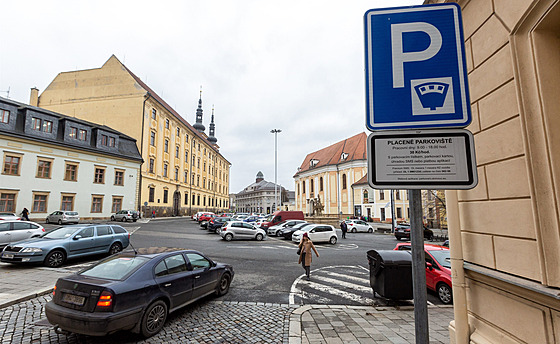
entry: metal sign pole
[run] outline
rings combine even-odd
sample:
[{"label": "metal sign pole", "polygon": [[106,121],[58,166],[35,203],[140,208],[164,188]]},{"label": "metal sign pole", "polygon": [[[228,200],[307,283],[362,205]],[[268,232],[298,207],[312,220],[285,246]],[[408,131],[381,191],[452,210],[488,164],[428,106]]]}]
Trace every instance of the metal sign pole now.
[{"label": "metal sign pole", "polygon": [[413,289],[415,326],[415,332],[416,344],[429,344],[429,338],[428,314],[427,305],[426,269],[424,245],[424,230],[422,220],[421,190],[415,189],[409,191],[409,201],[411,213],[411,231],[410,235],[411,239],[412,259]]}]

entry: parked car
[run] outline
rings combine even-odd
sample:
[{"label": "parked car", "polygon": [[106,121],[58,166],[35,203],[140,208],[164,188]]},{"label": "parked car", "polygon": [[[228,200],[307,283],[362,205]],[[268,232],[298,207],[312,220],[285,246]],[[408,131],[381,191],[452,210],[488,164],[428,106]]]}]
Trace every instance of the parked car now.
[{"label": "parked car", "polygon": [[79,223],[80,219],[78,212],[72,211],[64,211],[58,210],[60,211],[55,211],[50,214],[46,217],[46,223],[56,223],[60,225],[63,224],[75,223]]},{"label": "parked car", "polygon": [[262,229],[256,227],[250,223],[248,223],[241,221],[229,221],[231,222],[226,222],[224,226],[222,226],[220,233],[221,237],[226,241],[230,241],[234,239],[254,239],[260,241],[264,239],[267,233]]},{"label": "parked car", "polygon": [[204,221],[208,221],[217,216],[213,213],[204,213],[199,216],[198,219],[199,224]]},{"label": "parked car", "polygon": [[[452,301],[452,289],[450,253],[448,248],[438,245],[424,244],[426,265],[426,280],[427,288],[436,292],[441,302],[445,304],[450,304]],[[411,243],[398,243],[394,250],[402,250],[411,251]]]},{"label": "parked car", "polygon": [[261,224],[262,228],[266,229],[279,223],[286,220],[304,220],[304,215],[302,211],[277,211],[268,217],[266,221]]},{"label": "parked car", "polygon": [[313,224],[300,229],[293,233],[292,237],[292,241],[299,243],[304,233],[308,233],[310,240],[314,242],[327,242],[333,245],[337,243],[338,237],[337,231],[335,229],[332,225],[318,224]]},{"label": "parked car", "polygon": [[233,266],[226,264],[218,263],[199,252],[191,250],[164,249],[156,251],[145,249],[135,253],[123,252],[112,256],[80,272],[58,279],[54,288],[52,300],[45,305],[45,312],[48,320],[57,329],[86,335],[103,336],[121,330],[130,330],[146,337],[153,336],[163,328],[168,314],[211,294],[221,296],[227,293],[234,275]]},{"label": "parked car", "polygon": [[139,217],[139,213],[137,211],[133,210],[122,210],[112,215],[111,216],[111,221],[119,221],[126,222],[129,220],[135,222],[137,221]]},{"label": "parked car", "polygon": [[208,212],[197,212],[197,213],[193,215],[192,219],[198,222],[199,222],[199,219],[202,215],[210,213]]},{"label": "parked car", "polygon": [[351,220],[347,220],[345,221],[347,225],[348,228],[348,232],[354,232],[352,233],[359,232],[366,232],[371,233],[374,231],[372,226],[367,223],[367,222],[360,220],[353,219]]},{"label": "parked car", "polygon": [[245,222],[253,223],[257,221],[259,218],[260,217],[255,215],[251,215],[242,220]]},{"label": "parked car", "polygon": [[128,246],[130,234],[122,227],[118,225],[101,225],[90,224],[86,225],[75,225],[60,227],[45,233],[39,237],[11,243],[5,247],[1,254],[0,261],[11,263],[42,263],[46,266],[55,268],[61,266],[66,260],[74,258],[104,253],[111,254],[117,253]]},{"label": "parked car", "polygon": [[[406,240],[410,240],[410,235],[411,225],[409,224],[403,223],[396,226],[395,225],[395,230],[394,235],[397,240],[406,239]],[[428,240],[432,240],[433,238],[433,231],[424,226],[424,238]]]},{"label": "parked car", "polygon": [[21,220],[21,217],[17,216],[15,213],[5,212],[0,212],[0,220]]},{"label": "parked car", "polygon": [[0,221],[0,247],[3,247],[11,243],[35,237],[42,235],[45,231],[44,227],[34,222],[29,221],[11,220],[5,221]]},{"label": "parked car", "polygon": [[207,225],[207,229],[210,231],[214,231],[215,233],[219,233],[221,229],[222,226],[227,222],[231,221],[233,220],[229,217],[217,217],[210,220]]},{"label": "parked car", "polygon": [[282,237],[283,237],[286,239],[291,240],[292,238],[293,233],[294,233],[299,230],[306,226],[311,225],[311,223],[304,222],[304,223],[297,224],[292,227],[288,227],[282,230],[281,233]]},{"label": "parked car", "polygon": [[295,226],[297,224],[304,223],[307,221],[301,220],[287,220],[275,225],[268,228],[267,233],[268,235],[281,236],[282,236],[282,230],[291,227]]}]

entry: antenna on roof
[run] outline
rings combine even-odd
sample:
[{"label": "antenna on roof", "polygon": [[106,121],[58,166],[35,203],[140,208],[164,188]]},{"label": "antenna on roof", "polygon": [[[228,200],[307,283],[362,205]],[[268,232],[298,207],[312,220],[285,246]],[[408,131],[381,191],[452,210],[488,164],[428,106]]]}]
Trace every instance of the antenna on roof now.
[{"label": "antenna on roof", "polygon": [[9,98],[10,91],[10,87],[9,86],[7,91],[0,91],[2,93],[6,93],[6,98]]}]

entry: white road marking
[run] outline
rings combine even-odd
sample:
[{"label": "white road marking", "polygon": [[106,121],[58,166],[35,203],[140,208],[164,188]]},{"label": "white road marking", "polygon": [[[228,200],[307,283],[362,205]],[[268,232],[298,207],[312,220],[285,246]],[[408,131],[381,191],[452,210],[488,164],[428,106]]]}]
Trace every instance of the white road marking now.
[{"label": "white road marking", "polygon": [[[329,272],[329,273],[331,276],[343,279],[352,280],[352,281],[361,282],[368,284],[369,284],[369,278],[363,278],[350,275],[338,274],[340,273],[333,272]],[[360,272],[360,274],[366,274]]]},{"label": "white road marking", "polygon": [[324,281],[322,282],[330,283],[338,287],[338,286],[363,292],[368,292],[372,291],[372,287],[366,287],[362,285],[351,283],[346,282],[342,280],[321,276],[316,276],[315,275],[314,280]]}]

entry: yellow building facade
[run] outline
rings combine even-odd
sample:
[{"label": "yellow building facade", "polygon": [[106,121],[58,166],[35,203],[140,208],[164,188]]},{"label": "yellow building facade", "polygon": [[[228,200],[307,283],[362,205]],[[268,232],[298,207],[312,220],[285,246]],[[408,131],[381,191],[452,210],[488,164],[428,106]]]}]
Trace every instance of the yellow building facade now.
[{"label": "yellow building facade", "polygon": [[[39,97],[37,90],[32,89],[30,104],[116,129],[136,139],[144,162],[141,169],[140,189],[138,203],[146,216],[155,212],[156,216],[185,215],[205,210],[219,212],[229,209],[229,173],[231,164],[220,153],[215,139],[196,129],[135,75],[113,55],[105,63],[101,68],[59,73]],[[198,105],[197,115],[202,116],[202,97]]]},{"label": "yellow building facade", "polygon": [[[560,182],[560,134],[560,123],[558,93],[560,82],[560,0],[464,0],[458,2],[462,9],[468,73],[473,120],[468,129],[473,132],[477,159],[479,185],[471,190],[446,192],[450,244],[451,248],[455,320],[450,325],[451,343],[560,343]],[[425,3],[440,3],[445,1],[433,0]]]}]

